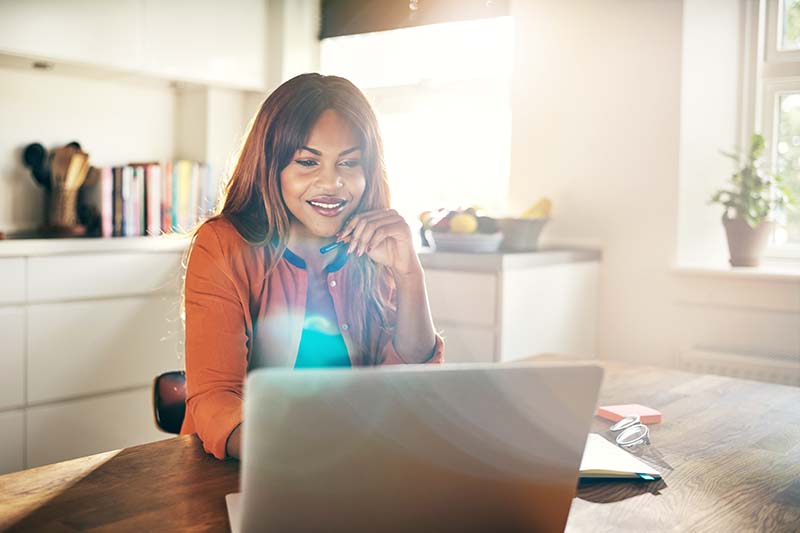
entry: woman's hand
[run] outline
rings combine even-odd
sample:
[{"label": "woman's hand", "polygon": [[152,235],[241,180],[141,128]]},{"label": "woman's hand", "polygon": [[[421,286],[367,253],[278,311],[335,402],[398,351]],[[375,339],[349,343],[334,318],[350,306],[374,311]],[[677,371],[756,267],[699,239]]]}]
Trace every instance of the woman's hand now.
[{"label": "woman's hand", "polygon": [[381,209],[357,214],[345,225],[337,240],[349,243],[348,252],[358,256],[366,253],[370,259],[379,264],[385,265],[391,269],[395,276],[404,276],[421,273],[421,266],[415,252],[410,228],[404,219],[393,209]]}]

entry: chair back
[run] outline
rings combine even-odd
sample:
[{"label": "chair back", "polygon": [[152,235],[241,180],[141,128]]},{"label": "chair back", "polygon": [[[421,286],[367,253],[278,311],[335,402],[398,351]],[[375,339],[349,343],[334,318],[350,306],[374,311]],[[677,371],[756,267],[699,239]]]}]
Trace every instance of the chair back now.
[{"label": "chair back", "polygon": [[155,378],[153,389],[153,402],[155,421],[158,428],[165,432],[179,434],[185,416],[186,400],[186,380],[184,371],[171,371],[162,374]]}]

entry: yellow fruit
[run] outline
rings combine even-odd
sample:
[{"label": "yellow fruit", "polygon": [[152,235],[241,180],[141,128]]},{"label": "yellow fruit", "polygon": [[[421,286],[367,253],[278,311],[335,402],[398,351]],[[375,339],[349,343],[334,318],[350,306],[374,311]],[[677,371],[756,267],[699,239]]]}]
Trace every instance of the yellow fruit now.
[{"label": "yellow fruit", "polygon": [[549,198],[543,197],[538,202],[527,209],[521,216],[521,218],[533,219],[538,218],[546,218],[550,216],[552,209],[552,202]]},{"label": "yellow fruit", "polygon": [[466,213],[461,213],[452,217],[450,221],[450,231],[453,233],[466,234],[473,233],[477,230],[478,224],[476,217]]},{"label": "yellow fruit", "polygon": [[424,211],[426,212],[422,212],[419,216],[419,219],[423,226],[423,227],[428,228],[433,215],[430,211]]}]

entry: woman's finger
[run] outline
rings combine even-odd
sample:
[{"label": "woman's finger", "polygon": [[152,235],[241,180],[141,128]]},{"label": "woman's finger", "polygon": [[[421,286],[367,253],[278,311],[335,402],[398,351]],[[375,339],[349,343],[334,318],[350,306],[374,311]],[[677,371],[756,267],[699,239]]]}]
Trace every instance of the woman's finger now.
[{"label": "woman's finger", "polygon": [[[375,212],[362,216],[358,222],[356,223],[354,229],[348,234],[351,238],[351,243],[361,241],[361,236],[365,230],[370,224],[386,219],[397,216],[393,210],[387,210],[385,211]],[[347,237],[347,233],[341,237]]]},{"label": "woman's finger", "polygon": [[365,220],[370,220],[384,216],[391,210],[387,209],[380,209],[356,214],[352,216],[345,226],[339,234],[339,240],[341,240],[349,234],[353,232],[357,225]]},{"label": "woman's finger", "polygon": [[363,255],[376,232],[399,223],[405,223],[403,219],[398,215],[394,214],[385,217],[374,219],[365,224],[362,231],[357,235],[357,240],[354,244],[353,249],[357,255]]},{"label": "woman's finger", "polygon": [[373,250],[376,249],[390,239],[397,239],[397,237],[406,235],[407,224],[402,220],[392,224],[382,226],[374,232],[370,240],[363,249],[364,253],[368,253]]}]

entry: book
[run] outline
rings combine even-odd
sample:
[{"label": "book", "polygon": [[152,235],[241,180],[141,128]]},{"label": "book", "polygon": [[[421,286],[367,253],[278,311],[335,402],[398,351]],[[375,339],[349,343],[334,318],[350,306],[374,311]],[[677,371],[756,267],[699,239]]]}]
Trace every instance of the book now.
[{"label": "book", "polygon": [[580,467],[579,478],[584,479],[638,479],[650,481],[660,479],[661,475],[658,471],[598,434],[590,433],[587,439]]},{"label": "book", "polygon": [[93,216],[92,230],[96,236],[122,236],[158,235],[175,231],[187,231],[211,214],[216,204],[219,187],[208,164],[185,160],[163,162],[134,162],[124,166],[96,168],[92,179],[85,184],[82,191],[84,214]]},{"label": "book", "polygon": [[161,228],[166,233],[172,232],[172,202],[173,180],[173,165],[172,161],[166,161],[162,167],[162,196],[161,200],[162,204],[162,219]]},{"label": "book", "polygon": [[200,180],[200,165],[194,161],[191,166],[190,180],[189,199],[187,213],[186,226],[183,228],[186,230],[190,229],[196,222],[199,216]]},{"label": "book", "polygon": [[142,166],[137,166],[134,171],[136,178],[136,188],[134,192],[135,200],[134,215],[135,219],[134,228],[134,234],[138,236],[145,235],[146,227],[146,180],[146,167]]},{"label": "book", "polygon": [[186,231],[190,226],[190,200],[191,190],[192,162],[188,160],[180,160],[175,163],[175,186],[173,190],[173,228],[177,231]]},{"label": "book", "polygon": [[134,175],[133,168],[129,166],[123,166],[122,171],[122,235],[126,236],[130,236],[134,235],[133,228],[134,211],[133,198],[134,183],[133,185]]},{"label": "book", "polygon": [[161,207],[162,203],[161,196],[162,192],[161,177],[161,166],[158,164],[151,164],[146,167],[146,197],[147,195],[146,209],[147,223],[146,234],[151,235],[157,235],[161,234]]},{"label": "book", "polygon": [[100,208],[101,224],[101,237],[110,237],[113,235],[114,223],[113,219],[114,185],[112,167],[104,167],[101,169],[100,182],[100,188],[101,204]]},{"label": "book", "polygon": [[123,216],[122,197],[122,167],[112,167],[113,183],[113,236],[124,236],[122,220]]}]

